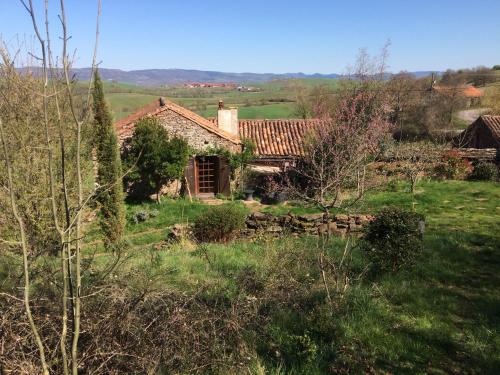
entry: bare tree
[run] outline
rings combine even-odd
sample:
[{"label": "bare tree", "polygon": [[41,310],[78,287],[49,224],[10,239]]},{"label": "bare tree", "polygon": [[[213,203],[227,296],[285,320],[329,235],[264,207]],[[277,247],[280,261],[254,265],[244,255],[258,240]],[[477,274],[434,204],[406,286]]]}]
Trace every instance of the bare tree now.
[{"label": "bare tree", "polygon": [[[82,216],[86,206],[93,198],[95,192],[88,186],[84,186],[83,174],[93,170],[82,163],[82,127],[88,123],[88,110],[91,103],[90,88],[82,104],[76,102],[81,100],[73,92],[74,81],[70,76],[71,63],[69,59],[67,45],[70,38],[68,34],[64,0],[60,0],[60,19],[62,30],[62,78],[60,74],[61,70],[54,66],[50,38],[49,17],[49,1],[44,2],[45,35],[41,34],[32,0],[20,0],[30,17],[38,45],[37,49],[28,53],[38,62],[38,67],[29,67],[20,72],[15,69],[17,52],[12,59],[6,49],[1,47],[0,80],[2,84],[0,92],[4,100],[1,105],[0,118],[1,139],[7,177],[7,190],[10,197],[10,207],[21,238],[20,245],[23,254],[24,296],[25,311],[38,349],[40,365],[44,374],[48,374],[50,369],[46,357],[45,339],[37,326],[37,320],[31,311],[30,302],[31,274],[37,274],[30,265],[30,257],[46,253],[43,248],[48,243],[39,241],[39,237],[48,236],[55,239],[59,250],[60,268],[57,273],[60,277],[61,293],[61,326],[59,342],[61,370],[64,374],[78,374],[78,345],[80,328],[81,294],[81,270]],[[71,359],[67,353],[68,321],[72,322],[71,336]],[[33,219],[29,216],[30,210],[19,210],[19,202],[34,211],[36,215]],[[40,191],[40,200],[33,200],[33,191]],[[38,122],[42,127],[43,135],[34,131]],[[37,219],[51,217],[52,225],[42,219],[38,225]],[[27,172],[35,163],[44,167]],[[14,176],[12,164],[12,154],[17,168]],[[21,148],[19,155],[11,152],[17,147]],[[98,0],[98,7],[98,21],[102,2]],[[96,49],[99,32],[99,22],[97,22]],[[95,49],[92,64],[93,69],[96,62]],[[36,184],[29,174],[37,176]],[[26,227],[26,222],[35,224],[31,227]],[[52,363],[56,353],[50,353]]]},{"label": "bare tree", "polygon": [[439,159],[442,153],[442,145],[428,141],[415,141],[413,142],[398,142],[394,144],[394,161],[402,163],[401,168],[402,172],[409,182],[409,192],[414,195],[417,184],[426,171],[430,170]]}]

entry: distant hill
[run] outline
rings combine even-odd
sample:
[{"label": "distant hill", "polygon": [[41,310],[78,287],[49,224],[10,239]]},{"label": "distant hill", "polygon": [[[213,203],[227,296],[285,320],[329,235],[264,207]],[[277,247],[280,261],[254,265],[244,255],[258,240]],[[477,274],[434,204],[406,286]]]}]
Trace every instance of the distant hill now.
[{"label": "distant hill", "polygon": [[[105,69],[101,68],[99,71],[103,80],[111,80],[145,86],[174,85],[191,82],[224,83],[230,83],[265,82],[278,79],[305,78],[337,78],[341,76],[337,74],[315,74],[309,75],[302,73],[288,73],[284,74],[262,73],[232,73],[212,71],[208,71],[177,69],[156,69],[125,71],[116,69]],[[79,80],[88,80],[90,76],[90,68],[74,69],[72,70]]]},{"label": "distant hill", "polygon": [[[232,73],[212,71],[189,70],[183,69],[154,69],[126,71],[118,69],[99,68],[102,80],[111,80],[119,82],[145,86],[177,85],[190,82],[225,83],[247,83],[252,82],[257,83],[275,80],[313,78],[327,78],[332,79],[341,78],[343,75],[335,74],[324,74],[286,73],[282,74],[266,73]],[[78,80],[89,80],[91,72],[91,68],[76,68],[71,70]],[[433,72],[416,72],[414,73],[418,78],[429,75]],[[40,68],[23,68],[23,70],[28,70],[35,71]]]}]

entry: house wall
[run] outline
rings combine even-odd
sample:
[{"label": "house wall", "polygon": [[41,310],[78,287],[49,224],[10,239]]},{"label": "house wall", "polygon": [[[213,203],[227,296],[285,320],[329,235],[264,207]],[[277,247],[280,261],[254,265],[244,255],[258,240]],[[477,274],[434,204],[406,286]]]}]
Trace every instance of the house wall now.
[{"label": "house wall", "polygon": [[221,147],[228,149],[233,152],[239,152],[241,146],[233,143],[209,131],[192,121],[170,110],[167,110],[157,115],[157,117],[164,128],[168,131],[169,135],[176,135],[185,139],[191,147],[197,150],[203,150],[208,148]]}]

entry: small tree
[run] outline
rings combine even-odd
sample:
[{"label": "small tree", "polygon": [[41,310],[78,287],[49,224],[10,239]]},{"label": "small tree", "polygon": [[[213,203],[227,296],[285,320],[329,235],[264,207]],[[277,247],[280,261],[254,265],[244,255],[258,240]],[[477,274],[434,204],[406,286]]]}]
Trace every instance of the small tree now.
[{"label": "small tree", "polygon": [[386,208],[379,213],[374,221],[370,222],[362,242],[362,248],[376,267],[381,270],[394,272],[405,266],[414,262],[422,250],[423,230],[421,224],[425,219],[423,215],[403,210],[399,208]]},{"label": "small tree", "polygon": [[121,240],[123,232],[125,220],[123,201],[123,189],[121,161],[117,139],[114,128],[112,118],[105,102],[102,82],[98,73],[96,71],[95,75],[93,97],[94,127],[95,133],[94,143],[96,152],[97,164],[97,181],[98,185],[97,200],[100,205],[100,211],[101,215],[100,224],[104,237],[106,247],[116,244]]},{"label": "small tree", "polygon": [[127,182],[136,187],[139,185],[146,190],[147,194],[156,194],[156,199],[159,204],[161,196],[161,190],[163,186],[181,177],[187,164],[189,156],[189,148],[187,142],[181,138],[176,137],[170,138],[167,132],[162,126],[156,118],[143,118],[136,125],[135,131],[133,136],[125,147],[126,151],[125,156],[126,163],[132,168],[132,172],[127,178]]},{"label": "small tree", "polygon": [[365,166],[370,162],[370,158],[377,153],[379,146],[389,127],[383,98],[379,97],[377,91],[365,90],[348,96],[339,102],[332,118],[323,121],[314,128],[305,141],[304,148],[304,156],[291,169],[285,178],[285,188],[291,195],[315,205],[327,213],[334,207],[345,205],[345,194],[353,184],[358,187],[357,193],[360,198],[364,191]]},{"label": "small tree", "polygon": [[414,193],[417,184],[427,169],[431,171],[437,161],[438,163],[442,150],[442,146],[426,141],[422,141],[420,142],[398,142],[394,148],[394,157],[396,161],[402,161],[401,171],[404,175],[410,184],[410,193]]}]

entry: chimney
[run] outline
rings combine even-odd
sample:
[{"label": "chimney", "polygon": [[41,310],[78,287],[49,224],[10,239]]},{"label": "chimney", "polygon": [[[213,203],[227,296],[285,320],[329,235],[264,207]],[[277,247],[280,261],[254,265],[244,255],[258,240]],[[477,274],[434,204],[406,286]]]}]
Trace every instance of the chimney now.
[{"label": "chimney", "polygon": [[224,103],[221,99],[219,102],[219,106],[217,118],[217,123],[219,128],[235,136],[239,136],[238,123],[238,109],[234,107],[230,107],[229,109],[224,109]]},{"label": "chimney", "polygon": [[165,106],[165,98],[161,97],[159,99],[159,106],[161,107]]}]

